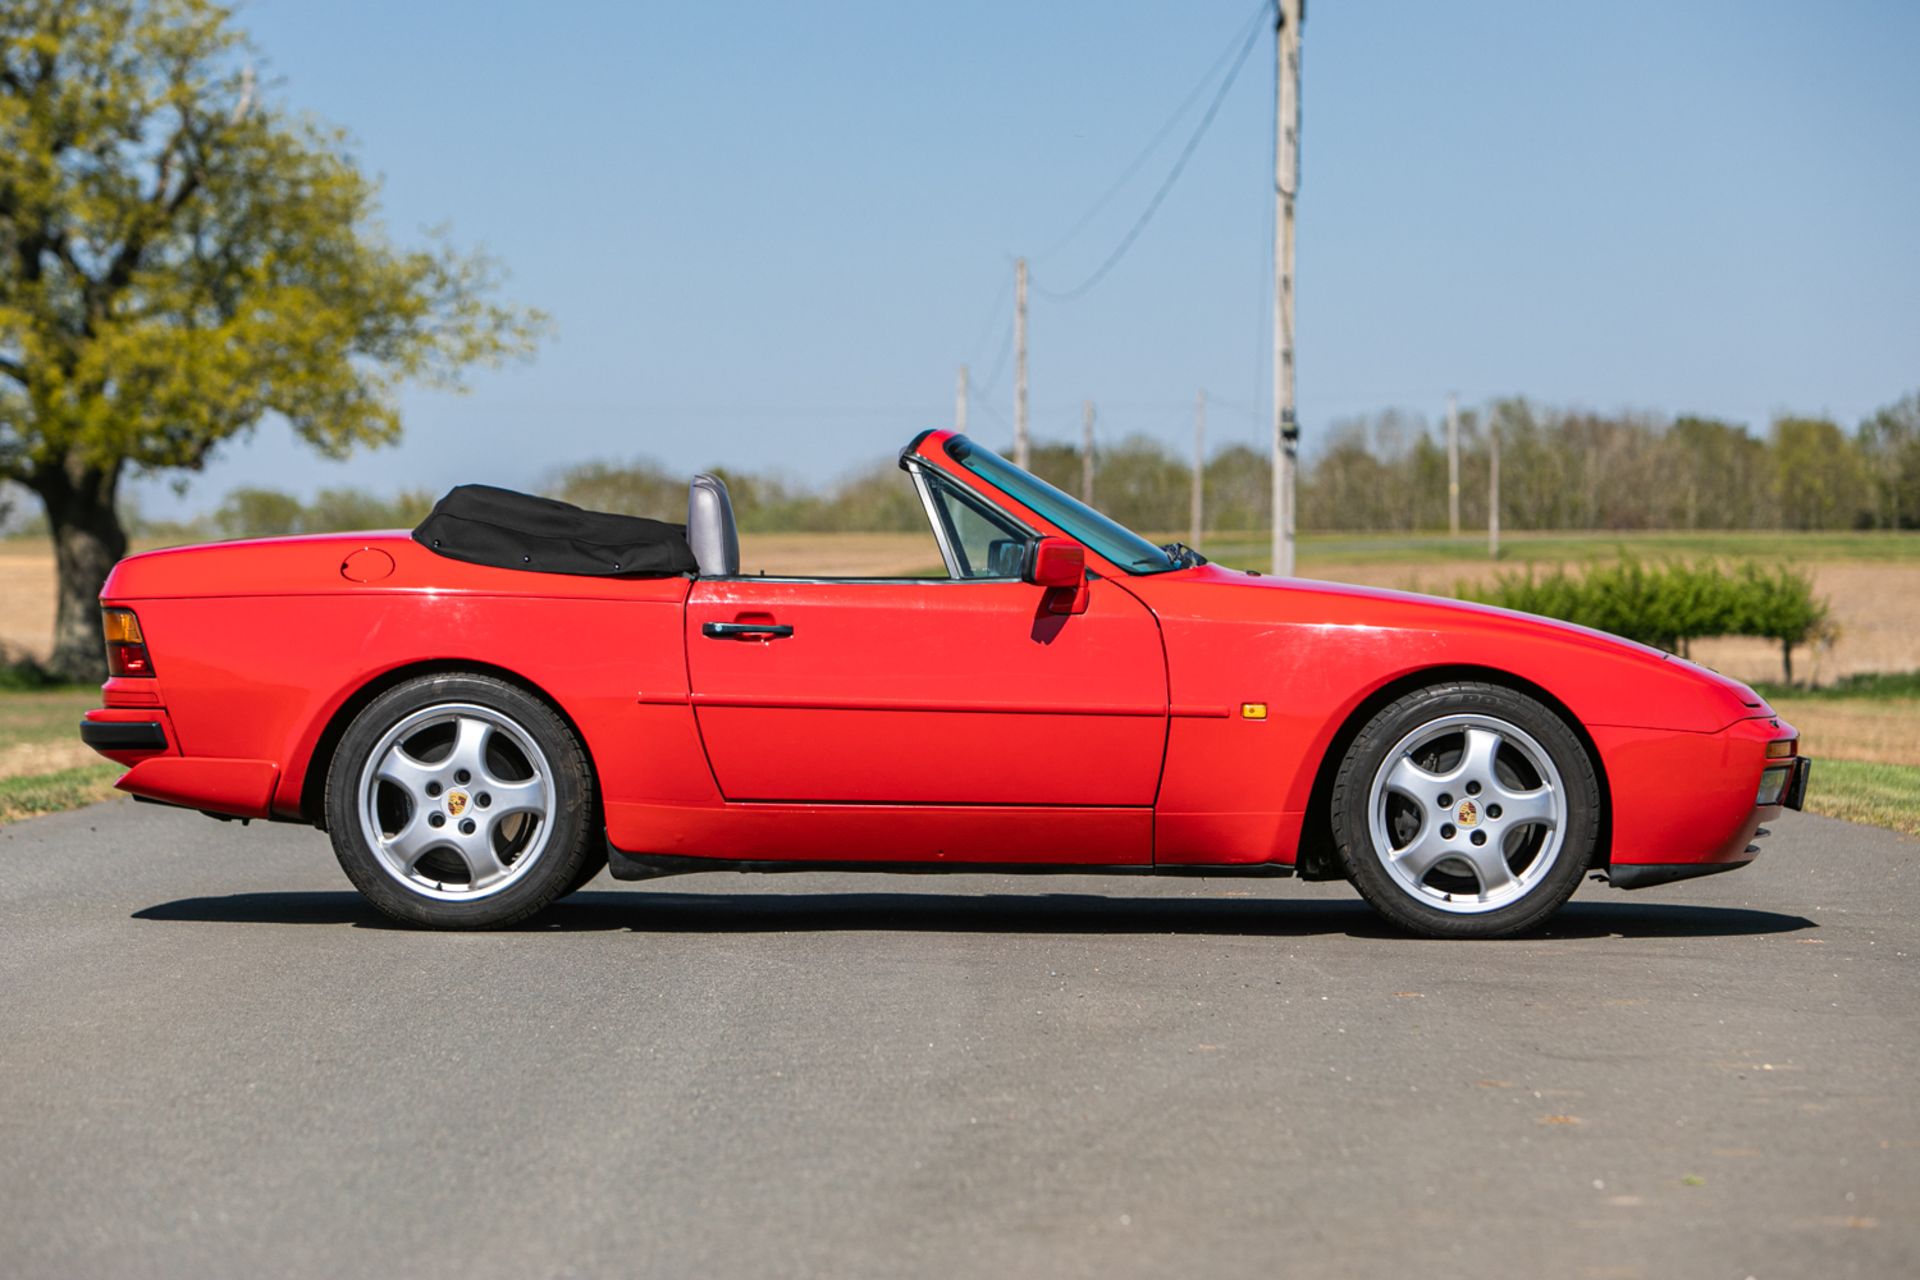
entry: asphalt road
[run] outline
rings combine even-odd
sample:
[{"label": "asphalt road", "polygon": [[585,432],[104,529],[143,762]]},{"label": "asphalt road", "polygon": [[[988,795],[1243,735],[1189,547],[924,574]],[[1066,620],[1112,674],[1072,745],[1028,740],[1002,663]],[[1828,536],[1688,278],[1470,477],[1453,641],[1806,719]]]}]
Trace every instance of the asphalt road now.
[{"label": "asphalt road", "polygon": [[1753,869],[1628,895],[1590,883],[1547,935],[1499,944],[1430,943],[1388,934],[1345,888],[1279,881],[710,875],[589,890],[520,932],[450,937],[385,928],[348,888],[321,835],[301,828],[229,825],[123,802],[0,828],[0,1276],[1028,1275],[1909,1277],[1920,1273],[1920,843],[1828,820],[1789,816]]}]

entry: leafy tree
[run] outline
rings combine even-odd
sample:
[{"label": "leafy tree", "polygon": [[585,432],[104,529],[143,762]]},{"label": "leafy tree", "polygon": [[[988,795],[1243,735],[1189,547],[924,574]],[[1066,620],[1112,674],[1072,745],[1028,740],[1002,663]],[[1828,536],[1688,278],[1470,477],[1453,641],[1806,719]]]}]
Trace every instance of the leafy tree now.
[{"label": "leafy tree", "polygon": [[[553,497],[587,509],[675,521],[684,520],[689,477],[673,476],[653,460],[637,459],[627,464],[597,461],[578,464],[562,470],[548,481],[545,491]],[[736,507],[740,496],[734,495]],[[732,493],[732,476],[728,486]]]},{"label": "leafy tree", "polygon": [[1673,458],[1660,486],[1665,493],[1666,524],[1674,528],[1750,528],[1765,510],[1768,472],[1765,444],[1737,424],[1694,416],[1681,416],[1668,431]]},{"label": "leafy tree", "polygon": [[389,499],[352,488],[328,488],[320,490],[302,512],[300,524],[302,531],[316,533],[368,529],[410,529],[424,518],[433,505],[435,496],[424,491],[404,491]]},{"label": "leafy tree", "polygon": [[1915,393],[1881,409],[1860,425],[1858,443],[1876,495],[1872,521],[1878,526],[1893,529],[1920,527],[1920,393]]},{"label": "leafy tree", "polygon": [[377,220],[377,185],[354,165],[344,134],[290,114],[258,94],[248,67],[249,47],[228,10],[206,0],[11,0],[0,8],[0,477],[19,481],[40,496],[55,546],[59,586],[51,669],[73,679],[104,673],[96,596],[127,540],[114,503],[127,470],[200,469],[222,445],[274,414],[327,456],[398,437],[395,390],[408,380],[456,386],[463,368],[528,352],[544,318],[492,301],[498,273],[491,261],[443,245],[408,251],[389,244]]},{"label": "leafy tree", "polygon": [[1215,452],[1207,461],[1205,471],[1205,511],[1209,530],[1253,531],[1270,527],[1272,499],[1272,464],[1268,453],[1244,444],[1232,444]]},{"label": "leafy tree", "polygon": [[305,512],[299,499],[290,494],[270,489],[243,487],[230,492],[213,514],[211,524],[221,538],[230,539],[286,535],[301,532]]},{"label": "leafy tree", "polygon": [[1831,420],[1784,416],[1774,422],[1772,433],[1775,494],[1783,527],[1796,530],[1843,528],[1852,525],[1867,478],[1853,441]]}]

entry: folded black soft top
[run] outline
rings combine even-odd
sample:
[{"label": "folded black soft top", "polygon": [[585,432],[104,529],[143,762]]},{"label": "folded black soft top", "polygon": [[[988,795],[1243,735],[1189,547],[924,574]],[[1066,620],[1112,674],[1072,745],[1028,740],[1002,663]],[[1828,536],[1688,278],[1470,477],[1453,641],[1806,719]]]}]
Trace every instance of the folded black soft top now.
[{"label": "folded black soft top", "polygon": [[588,511],[563,502],[485,485],[462,485],[447,493],[413,532],[414,540],[440,555],[466,562],[538,572],[581,575],[669,576],[696,571],[696,562],[687,541],[685,526],[646,518]]}]

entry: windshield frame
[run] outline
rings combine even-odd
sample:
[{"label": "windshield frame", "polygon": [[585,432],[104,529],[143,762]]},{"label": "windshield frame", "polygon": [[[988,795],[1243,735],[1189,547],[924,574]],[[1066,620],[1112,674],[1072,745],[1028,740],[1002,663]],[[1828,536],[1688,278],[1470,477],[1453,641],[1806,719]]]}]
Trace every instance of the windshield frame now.
[{"label": "windshield frame", "polygon": [[1180,559],[1131,530],[964,435],[953,435],[944,442],[945,455],[978,482],[989,486],[1027,508],[1129,575],[1146,576],[1169,572],[1185,567]]}]

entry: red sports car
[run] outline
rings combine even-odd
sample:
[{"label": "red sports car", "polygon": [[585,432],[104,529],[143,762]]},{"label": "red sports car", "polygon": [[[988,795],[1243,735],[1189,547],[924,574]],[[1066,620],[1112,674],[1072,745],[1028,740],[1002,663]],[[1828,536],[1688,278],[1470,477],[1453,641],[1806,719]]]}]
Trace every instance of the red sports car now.
[{"label": "red sports car", "polygon": [[696,477],[685,526],[594,513],[498,490],[455,489],[416,532],[284,538],[150,552],[123,560],[102,592],[112,675],[82,737],[129,770],[117,785],[138,797],[230,817],[302,822],[324,828],[348,877],[379,910],[411,924],[464,929],[520,921],[609,868],[623,880],[702,870],[993,870],[1345,877],[1389,920],[1428,936],[1491,937],[1538,925],[1591,873],[1625,889],[1734,869],[1752,860],[1763,823],[1800,804],[1809,772],[1795,733],[1750,688],[1656,650],[1554,621],[1440,599],[1225,569],[1178,545],[1158,547],[959,434],[925,432],[900,453],[945,572],[911,579],[743,575],[725,486]]}]

